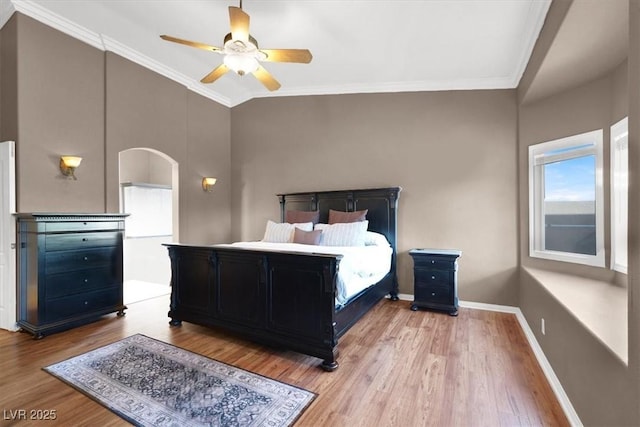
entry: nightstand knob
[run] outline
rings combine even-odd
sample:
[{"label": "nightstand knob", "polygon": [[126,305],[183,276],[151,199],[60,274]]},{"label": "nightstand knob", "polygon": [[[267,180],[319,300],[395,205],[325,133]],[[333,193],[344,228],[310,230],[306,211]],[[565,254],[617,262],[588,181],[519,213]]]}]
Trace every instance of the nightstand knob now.
[{"label": "nightstand knob", "polygon": [[435,296],[436,294],[437,293],[433,292],[432,291],[431,296]]},{"label": "nightstand knob", "polygon": [[435,280],[436,277],[432,275],[431,278],[433,280]]},{"label": "nightstand knob", "polygon": [[86,256],[84,256],[83,259],[84,261],[88,261],[88,257]]},{"label": "nightstand knob", "polygon": [[435,264],[435,260],[431,260],[431,263],[434,264]]}]

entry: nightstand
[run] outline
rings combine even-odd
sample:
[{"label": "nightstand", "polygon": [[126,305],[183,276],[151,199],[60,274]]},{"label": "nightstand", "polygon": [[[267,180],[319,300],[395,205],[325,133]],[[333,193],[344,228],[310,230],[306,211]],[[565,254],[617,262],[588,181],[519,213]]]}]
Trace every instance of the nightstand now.
[{"label": "nightstand", "polygon": [[457,316],[458,312],[457,279],[457,271],[458,267],[457,260],[461,255],[462,251],[456,250],[430,249],[413,249],[408,252],[413,257],[414,267],[414,300],[410,310],[415,311],[422,308],[447,312],[452,316]]}]

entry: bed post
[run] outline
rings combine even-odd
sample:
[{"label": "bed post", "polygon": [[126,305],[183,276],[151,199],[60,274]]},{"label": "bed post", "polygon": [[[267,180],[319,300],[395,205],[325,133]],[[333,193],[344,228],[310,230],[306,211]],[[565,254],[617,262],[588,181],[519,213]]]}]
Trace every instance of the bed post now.
[{"label": "bed post", "polygon": [[401,187],[390,189],[389,193],[390,211],[391,232],[393,236],[393,240],[392,245],[393,249],[392,258],[392,276],[393,278],[392,289],[390,293],[390,299],[393,301],[399,301],[398,292],[399,287],[397,277],[397,216],[398,198]]}]

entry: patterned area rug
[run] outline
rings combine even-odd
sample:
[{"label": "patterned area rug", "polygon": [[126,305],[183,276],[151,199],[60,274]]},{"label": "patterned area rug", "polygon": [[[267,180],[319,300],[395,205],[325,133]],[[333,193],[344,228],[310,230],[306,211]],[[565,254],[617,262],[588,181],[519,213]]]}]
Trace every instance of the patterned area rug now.
[{"label": "patterned area rug", "polygon": [[316,397],[314,393],[267,378],[208,358],[145,336],[138,334],[114,343],[44,368],[43,369],[97,401],[135,425],[146,426],[287,426],[292,424]]}]

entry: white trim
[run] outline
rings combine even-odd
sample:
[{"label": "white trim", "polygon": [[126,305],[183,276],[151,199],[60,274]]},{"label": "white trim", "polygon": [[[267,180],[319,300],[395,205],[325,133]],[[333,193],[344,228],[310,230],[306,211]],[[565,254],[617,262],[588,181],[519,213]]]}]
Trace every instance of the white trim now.
[{"label": "white trim", "polygon": [[502,89],[512,89],[517,87],[527,65],[529,58],[544,22],[551,0],[531,1],[528,18],[534,31],[529,32],[530,36],[521,52],[517,67],[511,74],[501,77],[482,79],[466,79],[431,82],[426,81],[394,82],[375,84],[351,84],[339,86],[311,86],[294,89],[290,88],[282,88],[276,92],[261,91],[256,93],[239,93],[230,98],[222,95],[199,82],[144,55],[105,35],[90,30],[50,11],[32,0],[0,0],[0,29],[6,23],[13,13],[17,11],[103,51],[111,51],[121,56],[183,85],[192,91],[230,108],[241,104],[253,98],[293,96],[371,93],[386,93],[463,90]]},{"label": "white trim", "polygon": [[[617,247],[616,241],[617,229],[616,224],[620,224],[618,210],[619,200],[618,183],[616,173],[619,167],[621,152],[625,151],[628,159],[628,118],[626,117],[611,126],[610,131],[610,175],[611,189],[610,193],[611,201],[611,228],[610,232],[611,240],[611,253],[610,268],[627,275],[628,259],[622,264],[616,259]],[[628,213],[623,210],[622,212],[628,223]],[[627,199],[624,208],[628,209],[628,201]],[[625,231],[628,236],[628,225]],[[626,171],[628,177],[628,163]],[[628,182],[626,189],[628,195]]]},{"label": "white trim", "polygon": [[545,355],[527,321],[520,308],[518,307],[488,304],[482,303],[463,301],[459,301],[460,307],[484,310],[509,313],[515,314],[518,321],[537,360],[561,406],[571,426],[579,427],[583,425],[569,398],[564,390],[551,365]]},{"label": "white trim", "polygon": [[[517,319],[540,366],[562,408],[571,426],[580,427],[583,425],[569,398],[564,390],[551,365],[545,355],[527,321],[520,308],[514,306],[498,305],[459,300],[459,307],[474,309],[515,314]],[[414,297],[412,294],[398,294],[399,299],[405,301],[413,301]]]},{"label": "white trim", "polygon": [[[223,96],[197,81],[162,64],[106,35],[94,32],[55,13],[30,0],[0,0],[9,2],[9,7],[2,3],[0,10],[0,28],[8,21],[13,12],[17,11],[61,32],[70,36],[102,51],[110,51],[122,57],[183,85],[188,89],[205,97],[228,107],[233,107],[230,99]],[[5,20],[5,13],[9,14]]]},{"label": "white trim", "polygon": [[18,329],[16,322],[16,304],[17,300],[16,271],[16,222],[13,216],[15,212],[15,143],[10,141],[0,143],[0,174],[2,175],[0,191],[1,196],[0,207],[0,256],[0,328],[14,331]]},{"label": "white trim", "polygon": [[10,0],[0,0],[0,29],[4,27],[11,17],[15,11],[13,4]]},{"label": "white trim", "polygon": [[46,9],[30,0],[11,0],[16,11],[28,16],[44,24],[94,47],[101,50],[104,50],[100,35],[92,31]]},{"label": "white trim", "polygon": [[[534,22],[531,26],[534,30],[529,32],[530,38],[526,41],[525,46],[521,51],[521,56],[518,62],[518,66],[513,76],[513,85],[510,87],[517,88],[529,62],[534,48],[543,26],[549,9],[551,4],[551,0],[540,0],[542,1],[530,2],[530,8],[531,12],[528,16],[530,20]],[[525,28],[530,26],[526,25]]]},{"label": "white trim", "polygon": [[[529,256],[532,257],[601,267],[605,267],[604,222],[604,194],[603,171],[603,129],[598,129],[593,131],[528,146],[529,204]],[[545,250],[544,203],[544,174],[540,170],[544,164],[554,161],[563,160],[589,154],[595,154],[595,206],[596,228],[596,255],[591,255]],[[584,148],[567,153],[553,154],[545,157],[546,152],[573,147],[580,147],[587,144],[595,144],[591,149]]]},{"label": "white trim", "polygon": [[157,73],[183,85],[188,89],[205,97],[213,100],[230,108],[231,104],[230,99],[219,94],[213,91],[198,81],[178,72],[151,58],[105,35],[101,35],[105,51],[109,51]]}]

